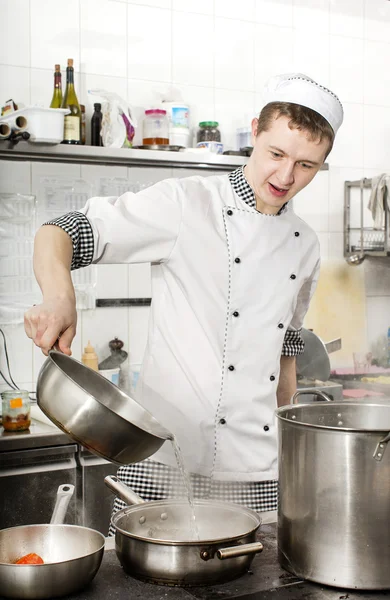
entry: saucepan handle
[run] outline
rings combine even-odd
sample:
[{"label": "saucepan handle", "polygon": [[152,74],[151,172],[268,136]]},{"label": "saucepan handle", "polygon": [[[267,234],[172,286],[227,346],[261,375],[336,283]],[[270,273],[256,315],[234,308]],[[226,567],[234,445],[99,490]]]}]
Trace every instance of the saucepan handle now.
[{"label": "saucepan handle", "polygon": [[104,480],[105,485],[114,493],[126,503],[129,505],[136,505],[145,503],[145,501],[139,496],[130,488],[123,483],[115,476],[106,476]]},{"label": "saucepan handle", "polygon": [[224,560],[230,558],[234,558],[247,555],[260,553],[263,549],[263,546],[261,542],[255,542],[253,543],[246,544],[230,547],[228,547],[217,550],[216,555],[220,560]]},{"label": "saucepan handle", "polygon": [[57,491],[57,496],[55,505],[51,519],[50,524],[63,524],[64,520],[68,507],[69,503],[74,492],[74,485],[70,484],[63,484],[65,485],[60,485]]},{"label": "saucepan handle", "polygon": [[326,394],[320,390],[316,390],[310,389],[312,390],[299,390],[293,395],[292,400],[292,404],[297,404],[299,396],[304,395],[312,395],[320,397],[323,400],[328,402],[332,402],[334,400]]}]

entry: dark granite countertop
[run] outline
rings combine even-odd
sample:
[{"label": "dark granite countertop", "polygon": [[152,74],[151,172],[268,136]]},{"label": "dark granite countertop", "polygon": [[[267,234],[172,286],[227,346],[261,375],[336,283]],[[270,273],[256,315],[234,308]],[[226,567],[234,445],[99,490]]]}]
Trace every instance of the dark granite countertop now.
[{"label": "dark granite countertop", "polygon": [[[242,600],[375,600],[381,598],[390,598],[390,591],[380,592],[358,592],[327,587],[301,580],[281,569],[277,560],[276,535],[276,523],[261,525],[259,538],[264,546],[263,552],[255,556],[249,572],[240,578],[228,583],[213,586],[186,588],[162,586],[145,583],[132,578],[123,571],[116,557],[115,551],[110,548],[113,540],[109,539],[100,570],[90,585],[81,592],[64,597],[64,600],[206,600],[232,600],[238,598]],[[0,600],[6,600],[1,596]]]}]

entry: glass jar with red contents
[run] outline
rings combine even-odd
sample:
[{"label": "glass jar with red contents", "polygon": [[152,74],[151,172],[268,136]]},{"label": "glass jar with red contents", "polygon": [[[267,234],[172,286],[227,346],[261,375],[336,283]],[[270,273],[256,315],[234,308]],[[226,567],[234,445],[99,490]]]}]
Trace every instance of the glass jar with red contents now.
[{"label": "glass jar with red contents", "polygon": [[2,403],[2,424],[5,431],[21,431],[29,429],[31,423],[30,414],[30,403],[29,392],[24,390],[6,390],[1,393]]}]

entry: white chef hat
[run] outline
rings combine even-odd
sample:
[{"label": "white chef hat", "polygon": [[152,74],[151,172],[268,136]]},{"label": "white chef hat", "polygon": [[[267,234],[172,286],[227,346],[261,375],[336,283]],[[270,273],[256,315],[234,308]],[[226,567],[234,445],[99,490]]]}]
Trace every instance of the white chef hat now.
[{"label": "white chef hat", "polygon": [[304,74],[298,73],[291,73],[273,77],[269,79],[265,86],[263,96],[263,106],[272,102],[285,102],[297,104],[307,107],[315,111],[325,118],[332,128],[335,134],[343,121],[343,107],[338,97],[331,91],[327,88],[319,84]]}]

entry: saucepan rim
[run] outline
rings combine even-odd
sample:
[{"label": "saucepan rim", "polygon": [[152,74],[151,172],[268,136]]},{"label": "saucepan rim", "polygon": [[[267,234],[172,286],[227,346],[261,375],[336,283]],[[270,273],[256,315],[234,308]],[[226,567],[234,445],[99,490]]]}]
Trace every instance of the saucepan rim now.
[{"label": "saucepan rim", "polygon": [[[135,404],[143,412],[148,415],[151,421],[160,429],[160,433],[166,432],[166,435],[160,435],[153,431],[148,430],[139,423],[135,423],[103,403],[97,396],[92,394],[82,386],[65,371],[61,367],[53,356],[61,356],[61,360],[69,361],[70,363],[74,362],[86,369],[85,365],[76,359],[56,350],[49,350],[48,358],[53,366],[85,395],[96,402],[102,407],[114,416],[119,418],[127,424],[131,425],[154,437],[158,438],[165,441],[172,439],[172,434],[157,421],[151,412],[146,409],[136,400],[104,377],[98,371],[93,371],[93,376],[96,376],[109,385],[115,387],[115,392],[124,398],[129,400]],[[39,391],[39,385],[37,385],[37,402],[40,407],[51,420],[51,414],[46,411],[40,406]],[[73,436],[73,433],[67,431],[62,424],[56,421],[63,431]]]},{"label": "saucepan rim", "polygon": [[157,539],[133,533],[120,527],[116,523],[120,518],[134,512],[139,512],[151,510],[153,508],[163,508],[168,506],[171,508],[176,505],[188,505],[188,500],[175,499],[173,500],[164,500],[152,501],[125,507],[112,516],[111,523],[118,533],[131,538],[142,541],[159,545],[180,546],[195,546],[209,544],[229,543],[239,540],[248,535],[258,530],[262,522],[260,515],[255,511],[239,504],[215,501],[211,500],[195,500],[193,505],[207,505],[224,508],[230,508],[236,512],[244,514],[253,519],[256,524],[248,530],[234,536],[230,536],[211,539],[207,539],[180,541],[169,539]]},{"label": "saucepan rim", "polygon": [[101,537],[101,545],[93,550],[75,557],[53,562],[45,562],[42,564],[18,564],[0,561],[0,566],[19,567],[38,567],[42,568],[81,560],[101,551],[104,550],[105,544],[105,538],[102,533],[94,529],[78,525],[64,524],[35,524],[16,526],[3,529],[0,530],[0,536],[8,532],[13,532],[24,529],[25,530],[36,528],[50,528],[50,530],[57,529],[70,528],[82,530],[86,532],[91,532]]}]

